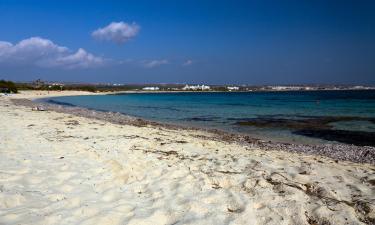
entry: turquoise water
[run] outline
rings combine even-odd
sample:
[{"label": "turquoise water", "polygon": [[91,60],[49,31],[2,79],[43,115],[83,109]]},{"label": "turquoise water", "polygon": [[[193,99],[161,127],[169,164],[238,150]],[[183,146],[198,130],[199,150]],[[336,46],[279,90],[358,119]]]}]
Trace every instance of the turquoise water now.
[{"label": "turquoise water", "polygon": [[[287,126],[276,126],[268,119],[275,119],[284,121],[295,120],[299,121],[313,118],[328,117],[357,117],[349,121],[338,121],[330,123],[333,129],[348,130],[370,132],[375,132],[375,125],[372,119],[375,118],[375,91],[308,91],[304,92],[251,92],[195,93],[146,93],[111,95],[95,96],[77,96],[52,98],[53,102],[68,104],[99,110],[120,112],[126,114],[156,121],[186,125],[221,129],[232,132],[241,132],[265,139],[286,142],[311,143],[323,143],[328,141],[320,138],[314,138],[293,134],[294,129]],[[249,126],[239,125],[238,122],[255,120],[260,121],[267,121],[267,126]]]}]

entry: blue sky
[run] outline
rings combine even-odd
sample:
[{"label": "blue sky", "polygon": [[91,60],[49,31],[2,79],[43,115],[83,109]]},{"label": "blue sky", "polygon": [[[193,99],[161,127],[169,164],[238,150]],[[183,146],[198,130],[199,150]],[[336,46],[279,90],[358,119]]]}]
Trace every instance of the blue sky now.
[{"label": "blue sky", "polygon": [[270,84],[328,83],[351,84],[375,84],[375,2],[370,0],[352,1],[344,0],[338,1],[278,0],[238,1],[185,1],[181,0],[167,1],[140,0],[136,1],[34,1],[0,0],[0,78],[16,80],[32,80],[36,79],[89,82],[145,83]]}]

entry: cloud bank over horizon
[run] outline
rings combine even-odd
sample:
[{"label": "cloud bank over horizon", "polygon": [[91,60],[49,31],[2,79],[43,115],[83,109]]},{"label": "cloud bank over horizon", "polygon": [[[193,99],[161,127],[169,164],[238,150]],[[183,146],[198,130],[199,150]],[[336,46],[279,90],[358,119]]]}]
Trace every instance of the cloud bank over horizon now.
[{"label": "cloud bank over horizon", "polygon": [[91,33],[92,37],[98,40],[106,41],[110,41],[119,44],[123,44],[133,38],[138,34],[140,30],[140,26],[134,22],[130,24],[129,24],[122,21],[120,22],[112,22],[108,25],[106,27],[100,28],[99,28]]},{"label": "cloud bank over horizon", "polygon": [[193,64],[193,60],[189,59],[187,60],[184,62],[183,62],[182,66],[189,66]]},{"label": "cloud bank over horizon", "polygon": [[39,37],[32,37],[27,39],[22,40],[16,44],[4,41],[0,41],[0,64],[5,64],[13,66],[25,65],[26,66],[35,66],[45,68],[47,68],[81,69],[94,68],[104,65],[106,60],[103,58],[94,55],[81,48],[74,52],[68,48],[63,46],[59,46],[50,40]]},{"label": "cloud bank over horizon", "polygon": [[143,66],[146,68],[153,68],[168,64],[171,63],[168,60],[164,59],[160,60],[147,60],[142,62]]}]

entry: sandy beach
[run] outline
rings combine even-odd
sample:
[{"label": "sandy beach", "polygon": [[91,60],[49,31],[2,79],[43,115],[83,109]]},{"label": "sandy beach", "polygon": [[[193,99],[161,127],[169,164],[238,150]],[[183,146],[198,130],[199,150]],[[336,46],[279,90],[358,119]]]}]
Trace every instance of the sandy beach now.
[{"label": "sandy beach", "polygon": [[34,111],[29,107],[14,104],[10,99],[32,99],[51,96],[91,94],[82,92],[39,92],[29,91],[14,95],[0,97],[0,224],[127,224],[131,225],[152,224],[275,224],[279,225],[300,224],[312,225],[323,224],[375,224],[375,165],[368,163],[359,163],[334,159],[324,156],[300,154],[292,152],[265,150],[256,146],[252,146],[210,138],[213,134],[198,130],[171,129],[155,125],[139,126],[120,124],[53,111]]}]

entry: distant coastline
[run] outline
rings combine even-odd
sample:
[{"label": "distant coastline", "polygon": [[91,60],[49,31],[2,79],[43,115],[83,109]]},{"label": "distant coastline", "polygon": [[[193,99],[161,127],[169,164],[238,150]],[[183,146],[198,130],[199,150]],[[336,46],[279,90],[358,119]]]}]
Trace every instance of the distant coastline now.
[{"label": "distant coastline", "polygon": [[273,89],[268,90],[264,90],[244,91],[220,91],[210,90],[204,91],[200,90],[194,91],[185,91],[181,90],[181,91],[176,90],[166,91],[147,91],[141,90],[121,91],[115,91],[111,92],[111,91],[104,92],[102,93],[112,94],[141,93],[232,93],[253,92],[304,92],[325,91],[368,91],[375,90],[375,88],[370,88],[372,89],[363,88],[365,89],[321,89],[301,90],[271,90]]},{"label": "distant coastline", "polygon": [[[263,92],[286,91],[324,91],[347,90],[375,90],[375,86],[367,85],[307,85],[309,84],[301,85],[253,85],[245,84],[241,85],[225,84],[220,85],[210,84],[145,84],[129,84],[107,83],[77,83],[44,81],[39,79],[31,82],[10,82],[19,90],[32,90],[61,91],[78,91],[99,92],[134,93],[140,92],[147,93],[155,93],[159,92],[163,93],[168,92],[211,92]],[[3,87],[5,91],[6,87]]]}]

